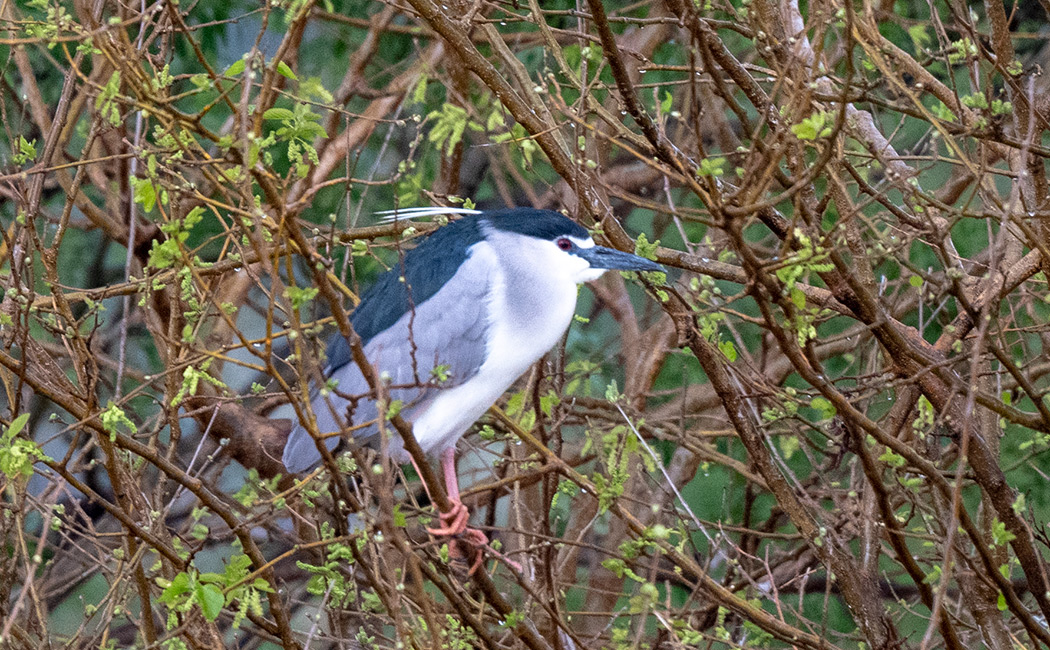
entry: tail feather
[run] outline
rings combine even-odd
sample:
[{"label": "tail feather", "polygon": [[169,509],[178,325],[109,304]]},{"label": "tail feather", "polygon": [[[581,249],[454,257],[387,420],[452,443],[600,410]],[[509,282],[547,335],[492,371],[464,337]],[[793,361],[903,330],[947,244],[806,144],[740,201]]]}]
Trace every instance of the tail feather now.
[{"label": "tail feather", "polygon": [[[317,443],[307,430],[300,426],[296,426],[289,436],[282,457],[282,462],[290,473],[296,474],[308,471],[320,463],[321,455],[318,450]],[[329,437],[323,441],[330,452],[335,449],[339,441],[339,437]]]}]

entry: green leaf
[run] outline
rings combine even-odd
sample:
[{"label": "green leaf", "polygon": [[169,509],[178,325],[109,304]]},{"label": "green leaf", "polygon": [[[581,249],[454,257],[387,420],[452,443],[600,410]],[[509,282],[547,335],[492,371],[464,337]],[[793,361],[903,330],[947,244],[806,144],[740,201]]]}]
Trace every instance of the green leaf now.
[{"label": "green leaf", "polygon": [[960,100],[963,105],[970,108],[981,109],[987,109],[989,105],[986,96],[980,92],[975,92],[975,93],[961,97]]},{"label": "green leaf", "polygon": [[431,378],[440,383],[446,382],[451,376],[451,367],[447,364],[440,364],[432,368],[430,372]]},{"label": "green leaf", "polygon": [[323,126],[315,122],[304,122],[299,125],[298,137],[306,139],[312,139],[316,137],[324,138],[327,137],[327,133]]},{"label": "green leaf", "polygon": [[310,77],[299,82],[299,88],[301,95],[305,97],[318,99],[323,103],[330,103],[334,101],[334,97],[331,94],[324,86],[320,78],[316,77]]},{"label": "green leaf", "polygon": [[993,519],[993,524],[991,528],[991,532],[993,544],[997,546],[1004,546],[1016,539],[1016,535],[1007,529],[1005,523],[1000,521],[997,519]]},{"label": "green leaf", "polygon": [[187,366],[183,372],[183,380],[179,391],[173,399],[171,405],[176,406],[182,402],[186,396],[195,394],[197,390],[200,380],[226,391],[227,387],[222,381],[212,376],[207,372],[212,360],[208,359],[201,364],[199,369],[193,366]]},{"label": "green leaf", "polygon": [[505,120],[502,106],[496,106],[490,113],[486,122],[486,129],[489,131],[495,131],[500,128],[505,126]]},{"label": "green leaf", "polygon": [[14,419],[9,426],[7,431],[5,434],[5,439],[11,439],[18,435],[24,428],[30,417],[30,413],[23,413]]},{"label": "green leaf", "polygon": [[267,593],[275,593],[275,591],[271,585],[263,578],[257,578],[253,581],[252,586],[253,588]]},{"label": "green leaf", "polygon": [[100,415],[104,430],[110,434],[111,440],[116,438],[119,426],[125,427],[128,432],[133,435],[138,433],[136,425],[130,420],[123,410],[110,400],[106,409]]},{"label": "green leaf", "polygon": [[152,211],[156,203],[157,197],[156,189],[150,179],[142,179],[135,177],[131,177],[129,181],[132,187],[134,202],[141,204],[144,212],[148,213]]},{"label": "green leaf", "polygon": [[726,340],[724,341],[720,341],[718,345],[719,350],[723,353],[730,362],[736,361],[738,355],[733,341]]},{"label": "green leaf", "polygon": [[240,74],[244,71],[246,64],[246,60],[242,58],[232,64],[224,71],[223,76],[236,76]]},{"label": "green leaf", "polygon": [[425,99],[428,81],[427,75],[425,73],[420,75],[420,77],[411,95],[411,102],[415,104],[423,103]]},{"label": "green leaf", "polygon": [[294,81],[298,81],[297,77],[289,66],[283,61],[277,61],[277,72],[283,76]]},{"label": "green leaf", "polygon": [[914,43],[916,50],[920,51],[925,49],[931,43],[931,37],[926,30],[926,25],[920,23],[912,26],[908,30],[909,35]]},{"label": "green leaf", "polygon": [[[171,605],[178,601],[178,597],[187,592],[190,587],[190,580],[189,575],[185,572],[181,572],[175,576],[165,588],[160,598],[161,602]],[[158,578],[158,585],[164,587],[161,583],[162,578]]]},{"label": "green leaf", "polygon": [[657,253],[660,243],[660,239],[650,243],[644,233],[641,233],[635,242],[635,254],[650,260],[657,260]]},{"label": "green leaf", "polygon": [[290,120],[294,119],[295,115],[290,109],[274,107],[265,111],[263,115],[263,119],[270,120],[280,119],[283,120]]},{"label": "green leaf", "polygon": [[700,166],[696,173],[702,177],[706,176],[717,177],[724,175],[726,160],[724,157],[713,157],[700,160]]},{"label": "green leaf", "polygon": [[37,152],[35,145],[37,140],[27,141],[23,136],[18,136],[15,140],[15,145],[12,158],[15,163],[20,165],[35,159]]},{"label": "green leaf", "polygon": [[51,460],[40,448],[37,444],[30,440],[17,438],[17,434],[24,428],[29,414],[23,414],[15,419],[0,437],[0,474],[18,480],[27,478],[33,474],[33,464],[39,460]]},{"label": "green leaf", "polygon": [[114,71],[106,85],[101,90],[96,100],[95,107],[103,118],[112,126],[119,126],[121,122],[120,117],[120,111],[116,99],[119,95],[120,91],[120,71]]},{"label": "green leaf", "polygon": [[977,47],[969,37],[952,42],[948,54],[948,60],[950,64],[955,65],[963,63],[972,58],[976,58],[978,54]]},{"label": "green leaf", "polygon": [[553,407],[560,403],[560,400],[557,394],[552,391],[550,391],[539,399],[541,411],[548,417],[552,417]]},{"label": "green leaf", "polygon": [[290,287],[286,288],[284,294],[289,300],[293,308],[297,310],[305,306],[319,294],[319,288],[315,287]]},{"label": "green leaf", "polygon": [[888,449],[877,459],[895,468],[901,468],[906,464],[906,460],[901,456]]},{"label": "green leaf", "polygon": [[176,239],[169,239],[162,242],[155,240],[152,241],[148,262],[148,266],[158,270],[167,268],[172,266],[179,256],[178,243]]},{"label": "green leaf", "polygon": [[926,575],[923,581],[928,584],[933,584],[938,583],[942,575],[942,570],[939,565],[935,565]]},{"label": "green leaf", "polygon": [[448,155],[451,155],[455,148],[461,141],[464,133],[469,123],[468,115],[466,109],[457,105],[446,102],[439,111],[432,111],[426,118],[434,120],[434,124],[428,137],[428,141],[435,144]]},{"label": "green leaf", "polygon": [[825,111],[817,111],[810,116],[804,119],[799,123],[792,126],[791,131],[801,140],[808,141],[812,141],[822,137],[826,137],[830,135],[832,131],[831,127],[828,123],[830,120],[830,114]]},{"label": "green leaf", "polygon": [[225,597],[221,589],[213,584],[199,584],[195,593],[195,597],[202,610],[205,617],[208,621],[212,621],[216,620],[220,613],[225,602]]},{"label": "green leaf", "polygon": [[1025,508],[1025,493],[1020,493],[1015,500],[1011,505],[1011,509],[1017,514],[1020,515],[1024,512]]},{"label": "green leaf", "polygon": [[834,405],[830,401],[823,397],[816,397],[811,400],[810,406],[821,413],[821,419],[828,419],[834,416],[837,411]]},{"label": "green leaf", "polygon": [[955,121],[957,117],[946,105],[939,101],[937,101],[933,108],[934,115],[939,119],[943,121]]}]

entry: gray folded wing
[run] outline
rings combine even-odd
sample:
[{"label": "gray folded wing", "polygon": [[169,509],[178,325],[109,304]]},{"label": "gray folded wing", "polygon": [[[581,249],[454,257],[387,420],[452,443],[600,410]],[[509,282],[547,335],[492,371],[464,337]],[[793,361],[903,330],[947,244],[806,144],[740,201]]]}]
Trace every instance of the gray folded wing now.
[{"label": "gray folded wing", "polygon": [[[476,255],[466,259],[455,274],[435,293],[403,314],[394,324],[371,337],[365,344],[365,354],[380,376],[388,378],[389,398],[402,403],[401,415],[411,421],[424,410],[437,391],[463,383],[475,375],[484,361],[489,324],[487,298],[492,280],[492,269]],[[376,435],[377,408],[369,387],[358,366],[351,360],[347,342],[340,336],[332,343],[328,357],[342,364],[327,369],[325,374],[338,382],[335,390],[327,395],[315,394],[311,403],[321,434],[339,432],[350,426],[368,425],[352,432],[354,440],[361,443]],[[283,461],[289,472],[300,473],[321,461],[316,441],[300,424],[291,433],[284,451]],[[325,439],[325,445],[332,451],[341,438],[333,436]],[[352,397],[357,398],[349,415]],[[426,449],[426,440],[419,443]]]}]

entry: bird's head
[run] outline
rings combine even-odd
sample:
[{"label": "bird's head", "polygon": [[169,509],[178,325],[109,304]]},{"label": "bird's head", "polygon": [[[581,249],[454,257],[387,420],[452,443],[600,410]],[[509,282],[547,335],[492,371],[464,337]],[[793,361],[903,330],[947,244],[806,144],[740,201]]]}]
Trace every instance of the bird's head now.
[{"label": "bird's head", "polygon": [[559,213],[547,210],[517,208],[483,213],[481,219],[491,229],[499,233],[504,242],[515,242],[519,245],[530,249],[530,263],[545,265],[551,273],[571,278],[576,284],[596,280],[609,270],[632,271],[665,271],[663,267],[656,263],[636,255],[596,245],[593,239],[584,228]]},{"label": "bird's head", "polygon": [[562,260],[577,283],[581,283],[596,280],[609,270],[663,272],[664,268],[658,264],[642,257],[614,249],[596,245],[590,236],[582,238],[564,235],[551,240],[561,255]]},{"label": "bird's head", "polygon": [[596,280],[608,270],[663,272],[662,266],[640,256],[597,245],[586,229],[559,213],[549,210],[526,208],[513,208],[487,211],[459,208],[432,207],[403,209],[389,212],[388,220],[411,219],[430,216],[455,214],[465,216],[470,221],[457,231],[446,231],[449,240],[455,239],[464,248],[477,241],[486,240],[498,250],[505,263],[528,265],[530,274],[541,268],[547,277],[569,278],[577,284]]}]

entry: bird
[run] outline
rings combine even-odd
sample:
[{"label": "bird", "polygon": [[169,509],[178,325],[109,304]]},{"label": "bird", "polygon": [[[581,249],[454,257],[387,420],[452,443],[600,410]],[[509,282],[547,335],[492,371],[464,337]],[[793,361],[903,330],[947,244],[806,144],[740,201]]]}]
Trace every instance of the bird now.
[{"label": "bird", "polygon": [[[469,513],[461,500],[454,455],[457,441],[493,405],[512,384],[559,342],[569,327],[575,312],[579,284],[599,279],[607,270],[664,272],[663,266],[640,256],[597,245],[586,229],[556,211],[521,207],[493,210],[433,207],[394,211],[394,219],[442,215],[456,216],[410,249],[365,292],[349,318],[368,360],[386,386],[388,404],[399,403],[401,416],[412,425],[413,436],[426,454],[439,457],[451,511],[438,513],[442,527],[428,529],[431,534],[455,537],[469,531],[471,544],[488,543],[483,533],[467,528]],[[333,451],[348,428],[355,444],[374,443],[379,434],[377,398],[353,359],[347,339],[337,333],[328,344],[323,372],[329,389],[312,391],[311,406],[321,438],[315,438],[301,422],[292,429],[283,452],[283,464],[293,475],[309,470],[321,461],[320,444]],[[394,433],[386,446],[391,458],[399,464],[412,462],[399,435]]]}]

